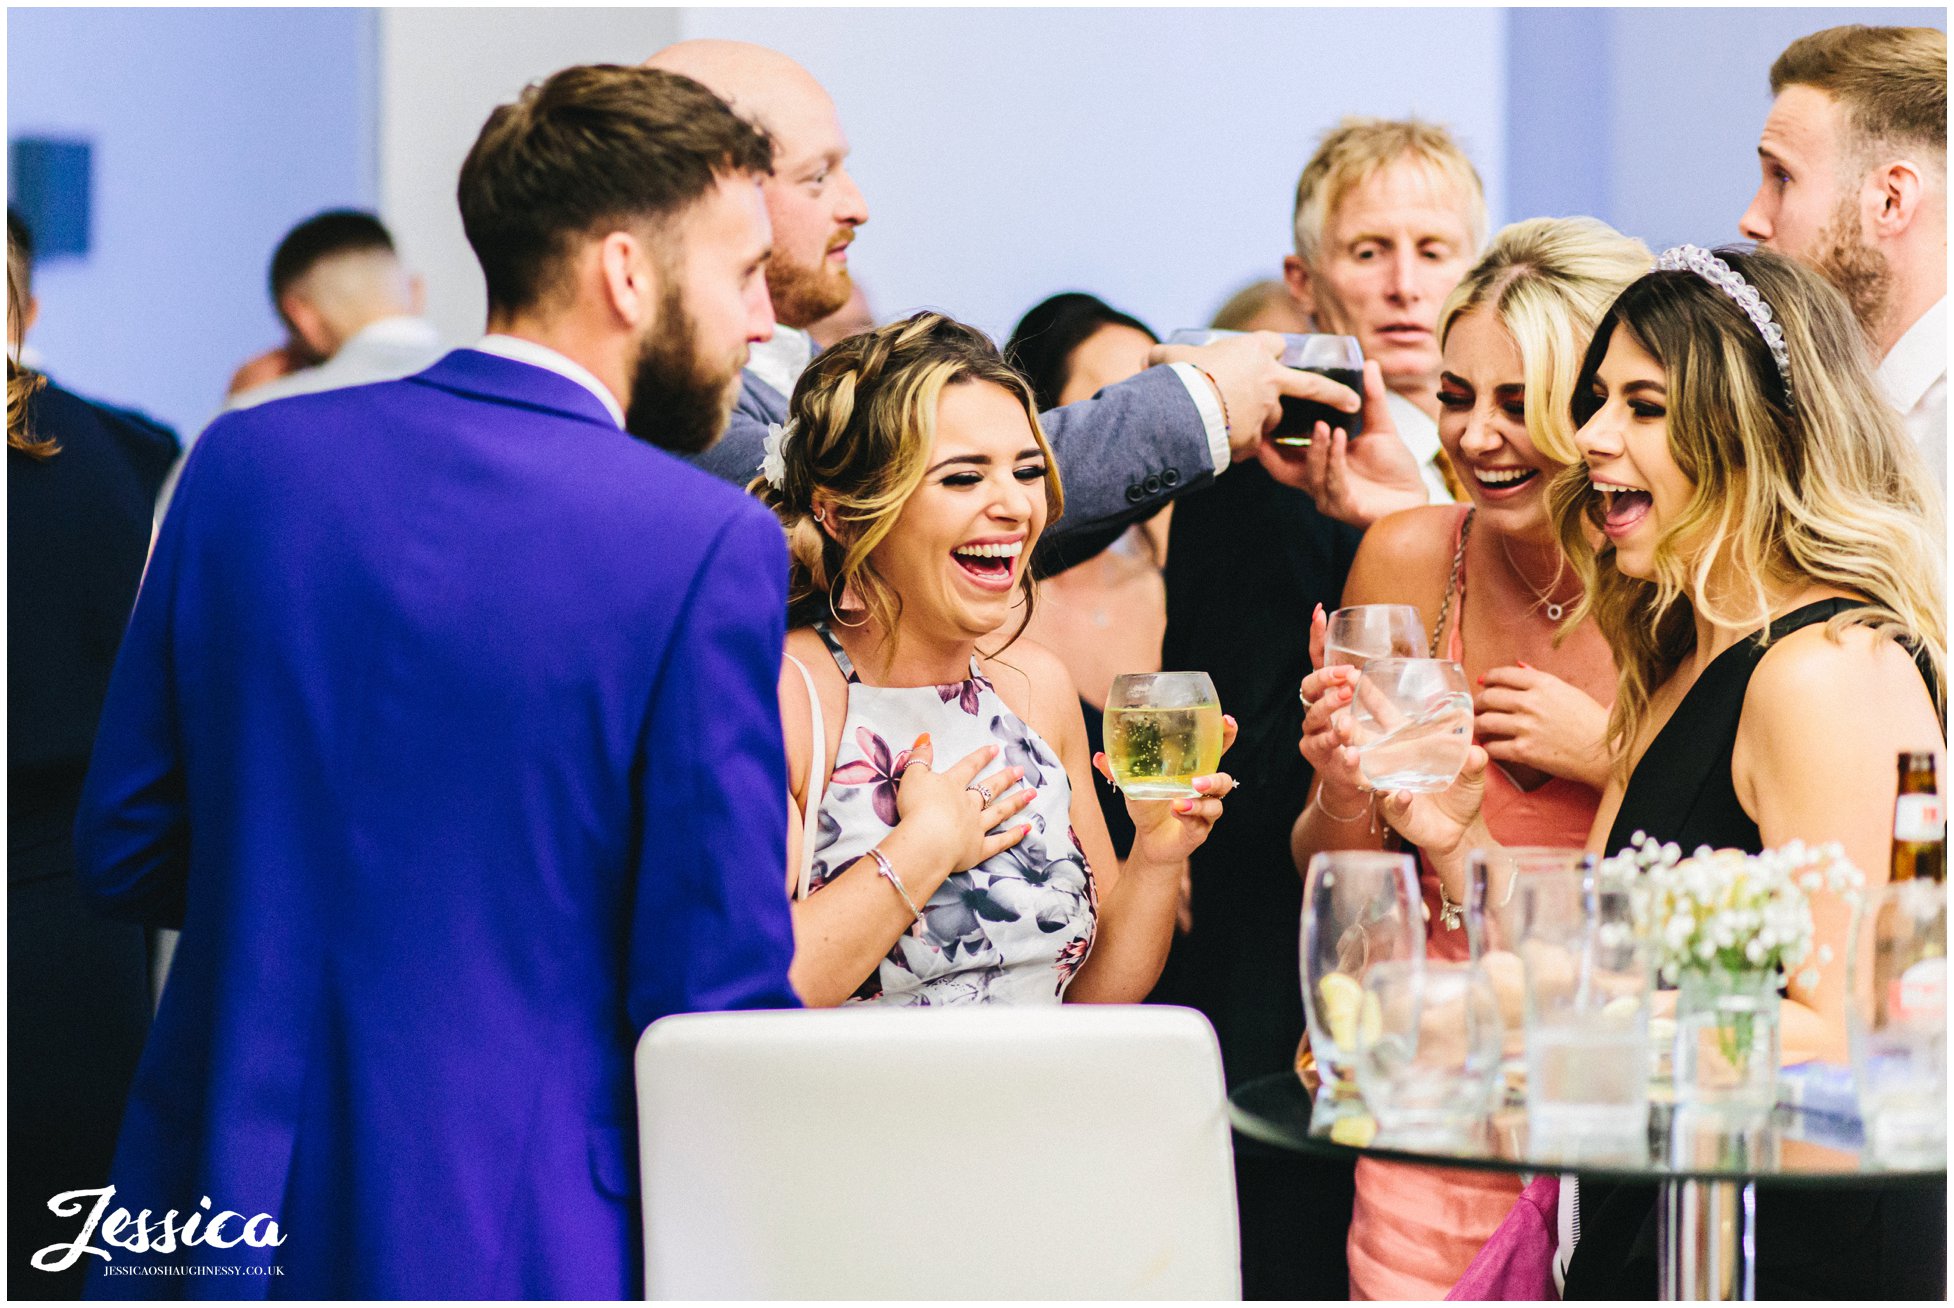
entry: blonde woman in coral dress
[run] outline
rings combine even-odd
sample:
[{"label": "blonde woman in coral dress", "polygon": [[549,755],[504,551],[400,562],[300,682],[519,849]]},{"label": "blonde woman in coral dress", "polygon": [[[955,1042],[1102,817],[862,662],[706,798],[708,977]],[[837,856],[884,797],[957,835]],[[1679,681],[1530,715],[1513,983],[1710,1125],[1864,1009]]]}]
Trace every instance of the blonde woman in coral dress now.
[{"label": "blonde woman in coral dress", "polygon": [[[1583,847],[1607,776],[1605,728],[1617,677],[1605,642],[1591,621],[1563,634],[1563,620],[1582,593],[1549,519],[1544,487],[1576,457],[1569,400],[1582,351],[1608,302],[1652,262],[1645,247],[1593,219],[1542,219],[1508,226],[1456,290],[1441,314],[1440,437],[1471,503],[1415,509],[1383,518],[1366,534],[1343,593],[1343,604],[1411,604],[1432,633],[1431,653],[1460,662],[1475,690],[1475,736],[1496,763],[1489,771],[1483,812],[1502,844]],[[1442,1299],[1513,1205],[1520,1189],[1516,1177],[1360,1160],[1348,1253],[1352,1299]],[[1322,668],[1323,613],[1313,616],[1312,645],[1318,667],[1300,689],[1309,704],[1301,747],[1317,777],[1291,838],[1299,871],[1319,849],[1380,848],[1388,829],[1373,823],[1346,733],[1352,667]],[[1436,873],[1420,858],[1430,958],[1463,960],[1469,952],[1463,924],[1451,927]]]}]

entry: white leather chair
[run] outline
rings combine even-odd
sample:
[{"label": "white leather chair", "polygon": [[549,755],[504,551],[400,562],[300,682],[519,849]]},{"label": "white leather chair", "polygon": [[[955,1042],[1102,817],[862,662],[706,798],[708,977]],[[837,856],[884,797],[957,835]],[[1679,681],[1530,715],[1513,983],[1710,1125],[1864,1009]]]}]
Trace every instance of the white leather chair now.
[{"label": "white leather chair", "polygon": [[1239,1299],[1239,1252],[1231,1153],[1218,1042],[1204,1018],[1191,1010],[1154,1006],[1075,1006],[1040,1009],[989,1007],[674,1015],[648,1028],[636,1052],[648,1299]]}]

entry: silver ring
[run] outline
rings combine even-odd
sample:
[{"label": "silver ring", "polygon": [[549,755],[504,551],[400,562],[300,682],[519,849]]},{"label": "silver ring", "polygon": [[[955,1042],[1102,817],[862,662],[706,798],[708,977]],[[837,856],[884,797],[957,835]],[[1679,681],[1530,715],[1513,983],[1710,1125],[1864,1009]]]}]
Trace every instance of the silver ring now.
[{"label": "silver ring", "polygon": [[1306,715],[1313,707],[1315,701],[1305,696],[1299,685],[1298,697],[1301,704]]},{"label": "silver ring", "polygon": [[927,760],[916,759],[912,758],[905,763],[898,773],[898,778],[906,776],[907,771],[916,766],[928,766]]},{"label": "silver ring", "polygon": [[973,782],[965,786],[966,790],[970,790],[979,794],[985,807],[990,806],[993,797],[988,788],[980,783]]}]

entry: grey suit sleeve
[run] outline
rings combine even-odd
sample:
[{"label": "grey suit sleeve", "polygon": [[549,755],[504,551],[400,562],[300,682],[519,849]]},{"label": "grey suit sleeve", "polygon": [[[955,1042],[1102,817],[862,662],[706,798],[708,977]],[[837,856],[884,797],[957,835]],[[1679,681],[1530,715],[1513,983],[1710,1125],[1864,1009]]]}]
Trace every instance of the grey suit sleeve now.
[{"label": "grey suit sleeve", "polygon": [[743,372],[737,400],[726,430],[718,442],[700,454],[684,456],[695,467],[742,488],[757,474],[769,423],[785,422],[786,400],[749,373]]},{"label": "grey suit sleeve", "polygon": [[1102,532],[1145,517],[1176,496],[1206,484],[1215,474],[1203,419],[1182,381],[1168,366],[1156,366],[1089,399],[1042,413],[1041,422],[1056,456],[1065,490],[1066,508],[1062,518],[1048,529],[1047,539],[1065,539],[1076,533]]}]

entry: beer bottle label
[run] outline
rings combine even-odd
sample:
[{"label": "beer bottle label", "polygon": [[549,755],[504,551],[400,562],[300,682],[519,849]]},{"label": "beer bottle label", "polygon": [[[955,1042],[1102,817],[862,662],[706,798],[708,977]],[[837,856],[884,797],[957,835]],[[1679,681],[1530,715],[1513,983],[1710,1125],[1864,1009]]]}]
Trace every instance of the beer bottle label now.
[{"label": "beer bottle label", "polygon": [[1927,794],[1905,794],[1898,797],[1895,812],[1894,841],[1909,843],[1940,841],[1944,837],[1945,813],[1941,796]]},{"label": "beer bottle label", "polygon": [[1914,963],[1892,982],[1889,997],[1889,1014],[1895,1022],[1940,1022],[1944,1019],[1947,970],[1947,959],[1931,958]]}]

